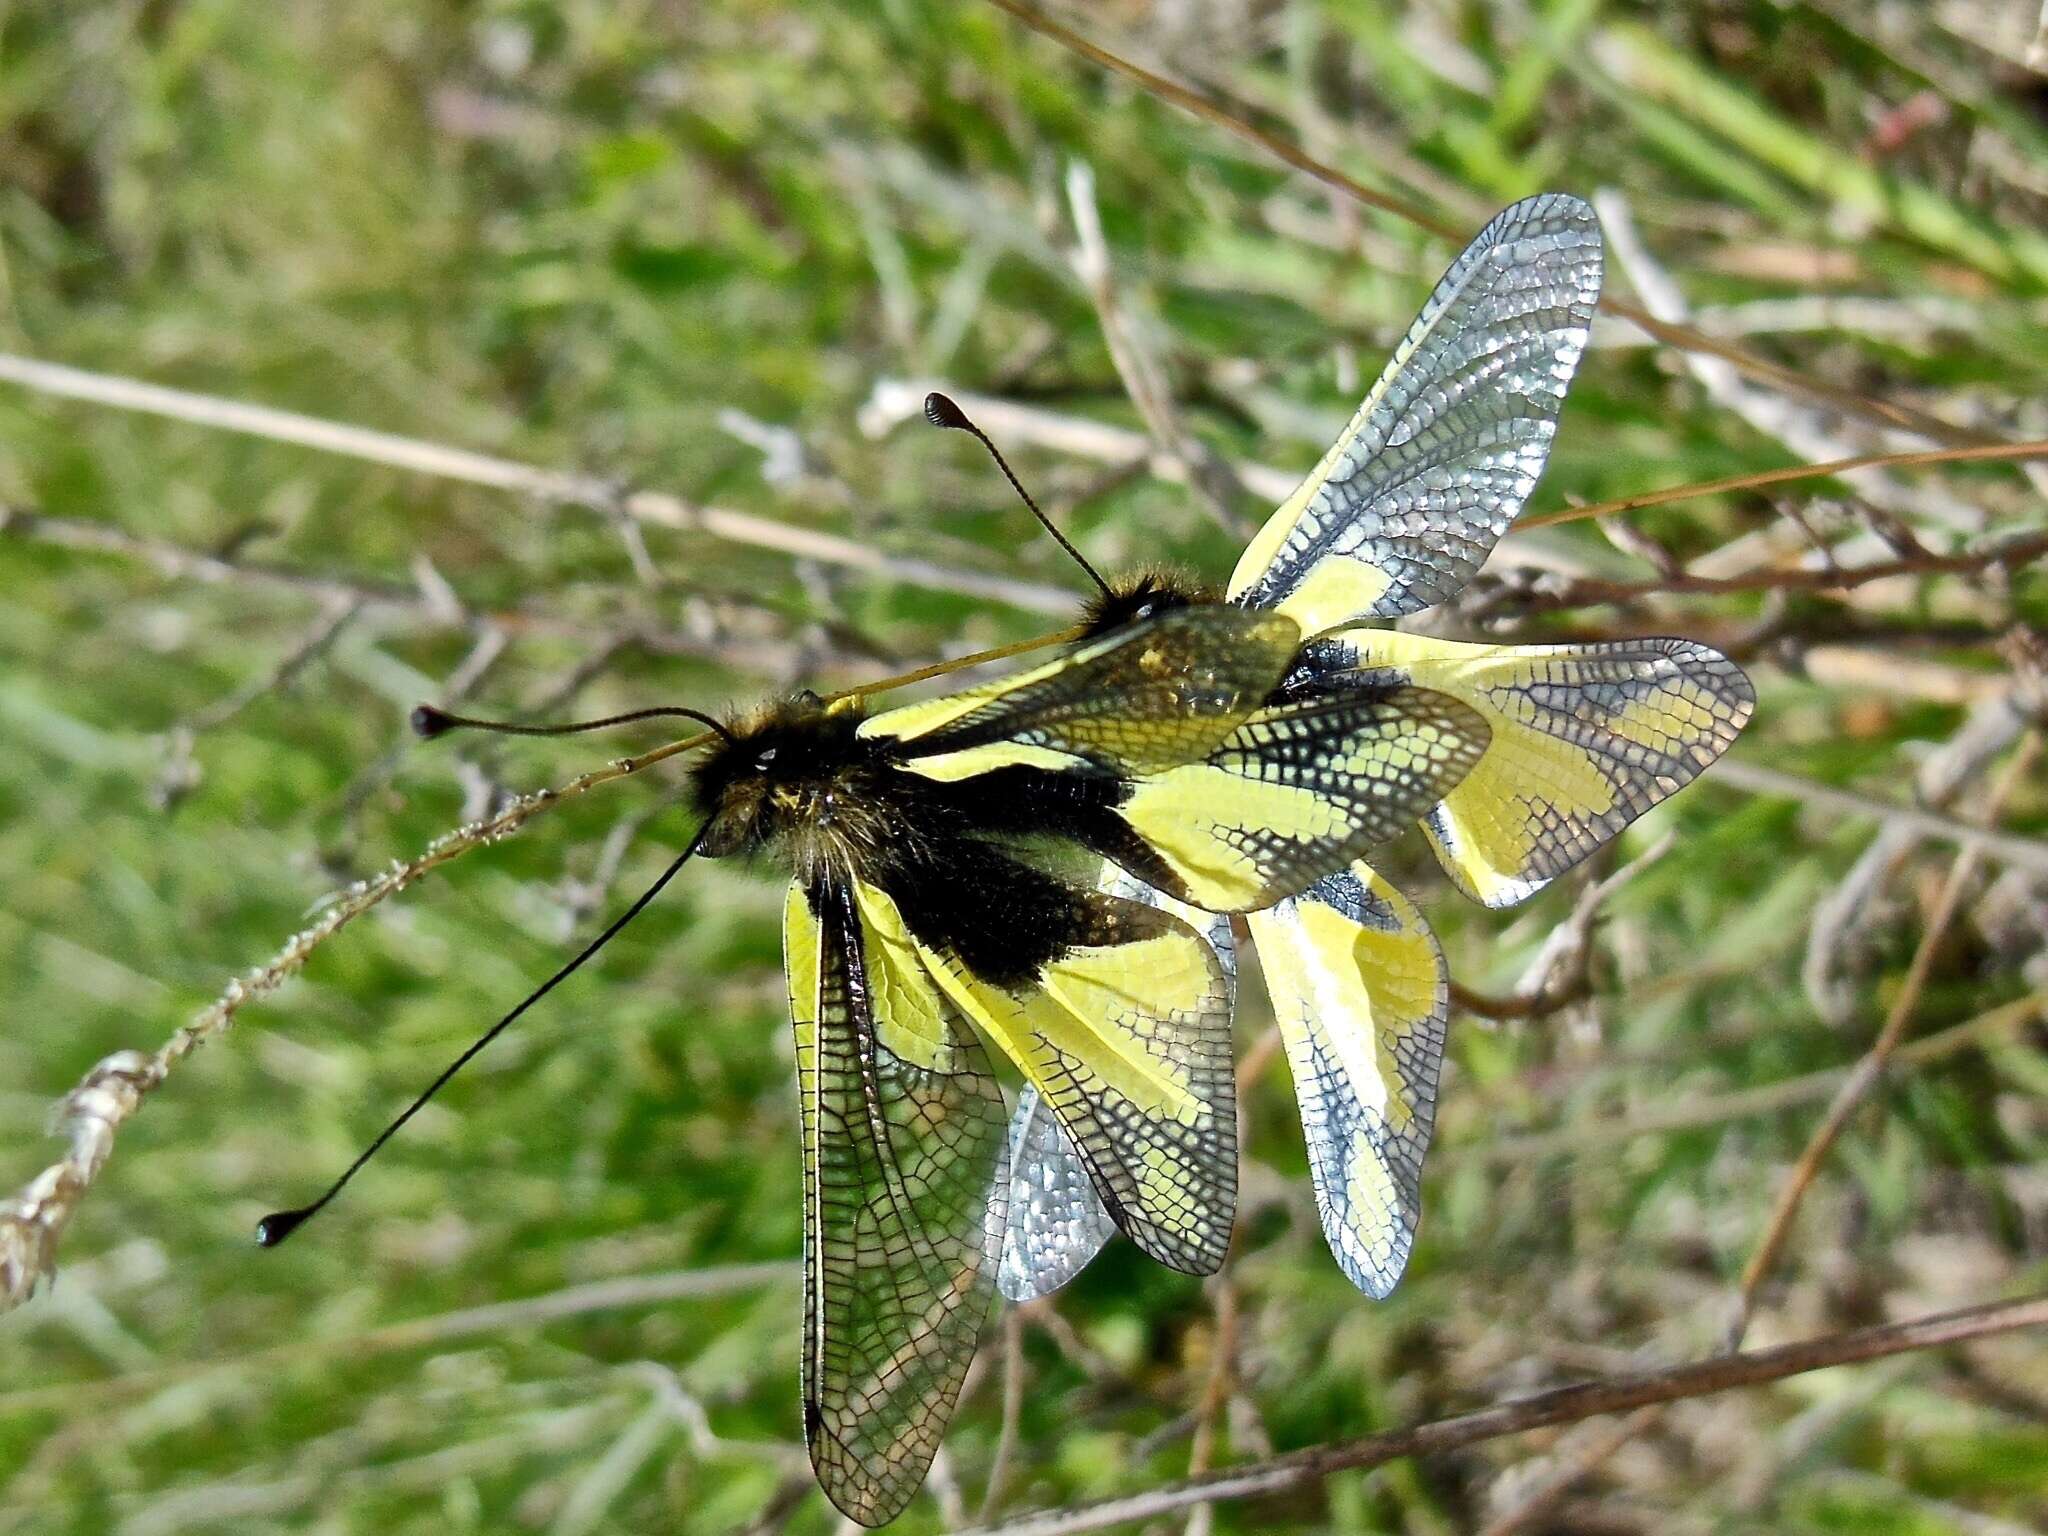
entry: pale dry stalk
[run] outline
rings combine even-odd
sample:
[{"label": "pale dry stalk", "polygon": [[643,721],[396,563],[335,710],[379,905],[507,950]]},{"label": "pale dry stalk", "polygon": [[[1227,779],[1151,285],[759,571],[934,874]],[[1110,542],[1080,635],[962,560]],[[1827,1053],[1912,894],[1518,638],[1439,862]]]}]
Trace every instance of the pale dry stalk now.
[{"label": "pale dry stalk", "polygon": [[55,1119],[70,1143],[64,1156],[37,1175],[13,1198],[0,1203],[0,1312],[27,1301],[39,1279],[54,1272],[56,1248],[73,1213],[110,1158],[118,1131],[185,1057],[226,1031],[244,1005],[271,995],[302,968],[317,947],[361,915],[461,854],[511,835],[546,807],[646,764],[644,759],[626,759],[556,789],[524,794],[491,818],[468,823],[435,839],[420,855],[343,890],[320,918],[291,937],[269,960],[229,982],[218,997],[154,1052],[122,1051],[103,1059],[56,1106]]}]

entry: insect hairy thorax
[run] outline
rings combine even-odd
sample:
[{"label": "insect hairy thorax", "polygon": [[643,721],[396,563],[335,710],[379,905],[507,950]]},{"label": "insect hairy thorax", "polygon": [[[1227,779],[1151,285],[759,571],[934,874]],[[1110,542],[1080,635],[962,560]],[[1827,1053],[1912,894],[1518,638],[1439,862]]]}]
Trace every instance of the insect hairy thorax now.
[{"label": "insect hairy thorax", "polygon": [[858,881],[888,894],[919,941],[954,956],[981,980],[1013,989],[1037,982],[1047,965],[1079,946],[1107,940],[1103,905],[1086,887],[1085,849],[1125,848],[1112,812],[1125,791],[1119,780],[1012,765],[952,783],[910,771],[889,739],[862,736],[865,713],[855,701],[829,704],[808,693],[773,702],[730,726],[731,740],[711,748],[692,774],[693,795],[708,828],[702,850],[708,858],[761,852],[787,859],[805,890]]},{"label": "insect hairy thorax", "polygon": [[1103,635],[1130,623],[1143,621],[1174,610],[1221,600],[1221,594],[1178,569],[1161,568],[1145,570],[1108,584],[1107,589],[1089,599],[1082,610],[1082,630],[1084,639]]}]

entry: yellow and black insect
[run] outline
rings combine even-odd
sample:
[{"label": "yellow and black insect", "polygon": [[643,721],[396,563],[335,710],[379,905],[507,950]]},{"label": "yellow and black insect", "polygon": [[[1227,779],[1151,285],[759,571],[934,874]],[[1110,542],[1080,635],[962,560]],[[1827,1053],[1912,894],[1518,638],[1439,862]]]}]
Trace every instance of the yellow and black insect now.
[{"label": "yellow and black insect", "polygon": [[[840,1510],[869,1525],[892,1519],[922,1484],[991,1304],[1009,1211],[1008,1117],[986,1045],[1013,1062],[1098,1211],[1163,1264],[1201,1274],[1221,1265],[1234,1215],[1237,1146],[1228,971],[1206,935],[1154,893],[1228,912],[1274,903],[1339,869],[1446,793],[1478,760],[1486,730],[1473,710],[1433,691],[1395,683],[1291,701],[1274,697],[1300,649],[1300,627],[1288,616],[1227,606],[1189,607],[1115,628],[1044,665],[948,696],[870,715],[860,697],[783,699],[727,725],[685,710],[637,712],[693,715],[714,728],[690,781],[702,825],[688,847],[626,914],[459,1058],[418,1103],[631,919],[695,855],[777,854],[795,873],[784,907],[785,961],[797,1038],[805,1191],[803,1421],[818,1479]],[[259,1238],[279,1242],[343,1187],[390,1130],[314,1205],[266,1219]],[[483,723],[424,709],[415,721],[427,734]]]},{"label": "yellow and black insect", "polygon": [[[1421,818],[1439,860],[1464,894],[1495,908],[1525,900],[1714,762],[1749,720],[1755,696],[1741,669],[1707,645],[1658,637],[1590,645],[1510,646],[1460,643],[1378,627],[1452,598],[1473,576],[1526,501],[1546,461],[1561,405],[1582,353],[1601,284],[1601,231],[1591,207],[1570,195],[1546,194],[1515,203],[1495,217],[1448,269],[1343,434],[1248,546],[1223,593],[1156,571],[1102,588],[1085,615],[1089,635],[1113,634],[1121,625],[1218,604],[1287,615],[1308,639],[1270,703],[1274,711],[1414,687],[1456,700],[1485,723],[1483,754]],[[1372,1297],[1388,1295],[1405,1269],[1420,1214],[1420,1168],[1430,1137],[1448,1013],[1448,977],[1440,948],[1415,904],[1361,860],[1279,900],[1245,909],[1294,1077],[1322,1228],[1345,1275]],[[1001,1287],[1014,1300],[1042,1294],[1075,1275],[1114,1230],[1051,1118],[1027,1093],[1014,1118]],[[978,432],[944,396],[926,404],[933,423]],[[1208,892],[1165,891],[1215,910]],[[1211,935],[1228,957],[1228,929]]]}]

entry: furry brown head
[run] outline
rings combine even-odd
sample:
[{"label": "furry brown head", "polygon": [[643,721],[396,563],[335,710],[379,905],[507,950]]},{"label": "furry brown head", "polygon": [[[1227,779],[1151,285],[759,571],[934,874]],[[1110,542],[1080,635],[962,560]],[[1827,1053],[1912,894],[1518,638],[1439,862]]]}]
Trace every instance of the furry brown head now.
[{"label": "furry brown head", "polygon": [[730,737],[709,748],[691,773],[692,797],[706,824],[700,852],[711,858],[784,846],[801,872],[827,860],[843,864],[875,839],[868,782],[879,769],[879,752],[857,737],[865,713],[855,704],[829,704],[808,691],[770,703],[730,725]]}]

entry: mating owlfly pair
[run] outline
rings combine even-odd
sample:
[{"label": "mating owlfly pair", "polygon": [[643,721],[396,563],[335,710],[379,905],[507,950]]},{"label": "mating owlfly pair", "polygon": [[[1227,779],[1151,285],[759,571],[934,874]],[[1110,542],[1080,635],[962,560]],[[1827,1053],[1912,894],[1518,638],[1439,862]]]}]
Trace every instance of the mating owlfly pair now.
[{"label": "mating owlfly pair", "polygon": [[[1584,202],[1550,194],[1512,205],[1452,264],[1344,434],[1253,541],[1222,593],[1155,572],[1099,586],[1078,641],[1051,662],[941,698],[871,713],[862,695],[784,698],[726,723],[690,710],[643,711],[550,733],[675,713],[711,729],[690,778],[700,829],[650,890],[451,1067],[412,1108],[643,909],[692,857],[770,852],[792,866],[783,935],[799,1078],[804,1174],[803,1421],[814,1469],[835,1506],[868,1525],[899,1514],[925,1478],[996,1292],[1023,1299],[1063,1284],[1118,1230],[1163,1264],[1198,1275],[1221,1266],[1233,1223],[1237,1170],[1233,1013],[1237,914],[1258,950],[1294,1076],[1323,1229],[1345,1275],[1371,1296],[1392,1290],[1411,1248],[1447,1019],[1442,955],[1416,907],[1361,860],[1418,820],[1459,888],[1491,906],[1521,901],[1712,763],[1746,722],[1754,699],[1743,673],[1712,650],[1680,639],[1532,647],[1457,644],[1376,627],[1445,600],[1467,583],[1526,500],[1543,466],[1599,293],[1600,230]],[[326,1203],[413,1111],[409,1108],[315,1204],[266,1219],[258,1236],[275,1244]],[[996,1081],[996,1055],[1023,1078],[1014,1110]],[[425,732],[486,724],[423,709]],[[932,397],[934,422],[973,429],[948,400]]]}]

